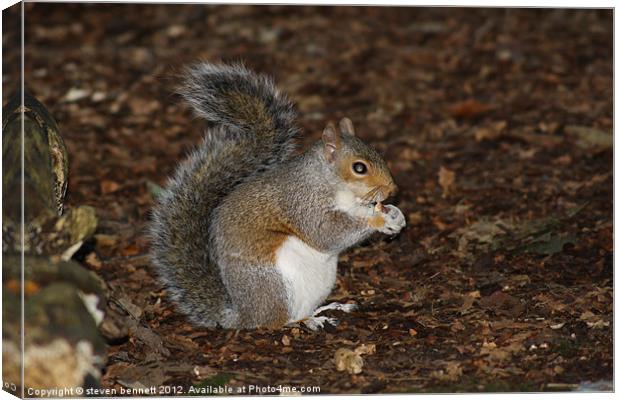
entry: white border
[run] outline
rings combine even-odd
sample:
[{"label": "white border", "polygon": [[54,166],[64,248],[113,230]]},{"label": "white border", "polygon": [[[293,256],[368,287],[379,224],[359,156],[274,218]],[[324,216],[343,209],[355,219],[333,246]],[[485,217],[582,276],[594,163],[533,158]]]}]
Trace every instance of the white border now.
[{"label": "white border", "polygon": [[[351,5],[409,6],[454,7],[518,7],[571,8],[615,8],[615,1],[593,0],[588,2],[578,1],[546,0],[542,5],[540,1],[534,1],[480,0],[473,2],[454,1],[446,0],[440,1],[390,0],[386,2],[351,1],[342,0],[328,2],[322,1],[311,1],[295,2],[278,0],[264,1],[249,0],[213,1],[197,1],[193,0],[179,1],[153,0],[149,1],[137,1],[132,3],[186,3],[219,4],[260,4]],[[487,399],[536,399],[540,397],[547,399],[571,399],[575,398],[584,399],[608,399],[616,397],[613,393],[532,393],[506,394],[494,394],[474,393],[460,395],[382,395],[383,397],[392,398],[414,397],[418,399],[435,399],[439,396],[443,398],[480,397]],[[618,308],[619,301],[615,293],[615,265],[616,258],[614,253],[614,382],[618,382],[618,364],[615,357],[618,353],[618,342],[615,335],[618,322],[618,317],[615,312]],[[615,9],[614,11],[614,118],[618,113],[618,105],[615,97],[618,87],[615,78],[615,56],[619,49],[617,32],[615,26]],[[618,222],[615,204],[619,188],[616,184],[616,178],[620,172],[614,156],[614,228]],[[3,10],[17,2],[9,0],[0,0]],[[11,399],[16,398],[0,389],[0,399]],[[617,249],[620,239],[614,234],[614,249]],[[127,3],[123,1],[102,1],[102,3]],[[337,396],[341,399],[348,399],[358,396]],[[255,397],[244,396],[235,398],[244,399],[255,399]],[[614,123],[614,146],[617,139]],[[62,2],[80,2],[75,0],[66,0]],[[321,398],[337,397],[321,395]],[[0,19],[0,32],[2,28],[2,23]],[[0,358],[0,369],[3,364]],[[277,398],[277,396],[267,396],[271,398]]]}]

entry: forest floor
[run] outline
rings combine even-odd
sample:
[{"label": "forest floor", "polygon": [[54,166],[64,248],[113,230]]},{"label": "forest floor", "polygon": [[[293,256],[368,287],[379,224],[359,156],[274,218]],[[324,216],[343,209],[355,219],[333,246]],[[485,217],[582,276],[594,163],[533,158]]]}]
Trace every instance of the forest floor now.
[{"label": "forest floor", "polygon": [[[108,313],[114,317],[102,327],[110,345],[101,385],[111,388],[167,385],[178,394],[188,394],[189,386],[320,386],[320,393],[358,393],[570,390],[585,382],[612,381],[613,293],[612,10],[372,8],[335,7],[66,4],[27,3],[26,8],[26,85],[50,110],[58,122],[70,153],[69,206],[87,204],[96,207],[100,225],[96,236],[75,257],[107,282],[110,294]],[[408,227],[396,238],[377,237],[341,256],[337,283],[329,301],[357,301],[359,311],[338,316],[340,325],[316,332],[294,327],[234,331],[194,328],[178,313],[154,277],[147,255],[149,245],[146,233],[155,185],[164,185],[176,165],[200,140],[203,127],[172,93],[182,66],[199,58],[210,60],[243,60],[249,68],[271,75],[298,105],[305,146],[318,138],[325,123],[347,116],[353,120],[360,136],[384,154],[401,190],[396,201],[407,217]],[[358,351],[365,362],[359,375],[337,370],[333,358],[340,347]],[[6,52],[4,62],[8,67],[19,58]]]}]

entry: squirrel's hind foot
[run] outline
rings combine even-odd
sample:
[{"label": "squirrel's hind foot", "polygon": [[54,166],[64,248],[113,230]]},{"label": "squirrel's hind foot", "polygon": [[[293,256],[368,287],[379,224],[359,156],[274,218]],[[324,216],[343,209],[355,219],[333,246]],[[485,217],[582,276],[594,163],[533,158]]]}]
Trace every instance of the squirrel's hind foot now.
[{"label": "squirrel's hind foot", "polygon": [[323,316],[310,316],[300,321],[307,327],[311,330],[316,331],[324,327],[326,323],[333,326],[337,326],[339,322],[336,318],[327,317]]},{"label": "squirrel's hind foot", "polygon": [[337,326],[339,322],[336,318],[321,316],[310,316],[300,320],[292,321],[286,324],[287,327],[298,327],[303,324],[309,329],[313,331],[317,331],[320,329],[324,328],[326,323],[333,326]]},{"label": "squirrel's hind foot", "polygon": [[318,308],[314,311],[312,315],[301,320],[293,322],[292,324],[302,323],[311,330],[316,331],[322,328],[324,328],[326,323],[333,326],[337,326],[339,322],[337,318],[322,316],[317,315],[323,312],[330,310],[341,311],[346,313],[350,313],[359,307],[355,304],[346,304],[335,302],[329,304]]},{"label": "squirrel's hind foot", "polygon": [[335,302],[330,303],[330,304],[317,308],[312,315],[315,316],[325,311],[330,310],[342,311],[346,313],[349,313],[356,310],[358,308],[357,304],[341,303]]}]

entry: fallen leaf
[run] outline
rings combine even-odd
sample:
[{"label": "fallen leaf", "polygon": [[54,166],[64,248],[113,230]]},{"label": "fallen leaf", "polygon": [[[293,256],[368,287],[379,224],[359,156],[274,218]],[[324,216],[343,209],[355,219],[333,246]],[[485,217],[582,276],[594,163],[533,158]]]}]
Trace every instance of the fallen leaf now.
[{"label": "fallen leaf", "polygon": [[431,372],[431,377],[439,380],[446,381],[456,381],[462,375],[463,371],[461,365],[455,361],[445,362],[446,366],[442,369]]},{"label": "fallen leaf", "polygon": [[102,265],[101,261],[98,258],[95,252],[92,252],[87,255],[85,259],[86,263],[95,268],[96,269],[100,269]]},{"label": "fallen leaf", "polygon": [[137,321],[139,320],[143,312],[143,311],[139,306],[135,305],[127,295],[123,294],[117,294],[116,297],[116,302],[131,316]]},{"label": "fallen leaf", "polygon": [[408,214],[407,222],[412,226],[420,225],[423,222],[424,218],[421,212],[414,212]]},{"label": "fallen leaf", "polygon": [[166,342],[172,348],[179,348],[186,352],[195,351],[199,346],[190,338],[186,336],[175,334],[169,334],[164,337]]},{"label": "fallen leaf", "polygon": [[213,376],[217,374],[217,371],[213,368],[209,366],[194,366],[193,370],[192,371],[196,376],[198,378],[202,379]]},{"label": "fallen leaf", "polygon": [[463,370],[459,362],[453,361],[449,362],[447,362],[447,367],[446,365],[445,370],[447,374],[450,378],[451,380],[455,380],[462,375]]},{"label": "fallen leaf", "polygon": [[335,351],[334,360],[335,364],[338,371],[346,371],[351,374],[357,374],[361,373],[364,363],[362,357],[349,349],[341,348]]},{"label": "fallen leaf", "polygon": [[458,320],[454,322],[453,323],[450,328],[450,329],[452,332],[456,332],[465,330],[465,326],[459,321]]},{"label": "fallen leaf", "polygon": [[403,147],[403,148],[400,154],[400,157],[407,161],[413,161],[420,160],[422,159],[422,155],[416,150],[410,147]]},{"label": "fallen leaf", "polygon": [[563,166],[567,166],[571,164],[573,160],[572,161],[572,157],[568,154],[565,154],[552,160],[552,163],[555,165]]},{"label": "fallen leaf", "polygon": [[542,147],[551,149],[556,147],[564,141],[563,137],[558,135],[554,135],[538,133],[534,133],[534,130],[530,127],[523,127],[519,129],[511,129],[509,133],[506,133],[507,136],[513,137],[526,142],[535,147]]},{"label": "fallen leaf", "polygon": [[[24,294],[27,296],[35,293],[39,291],[40,285],[35,282],[27,279],[24,283]],[[10,291],[17,294],[21,293],[21,289],[22,289],[21,285],[20,280],[15,279],[11,279],[5,283],[5,287]]]},{"label": "fallen leaf", "polygon": [[482,219],[472,224],[457,230],[455,234],[458,236],[458,243],[457,254],[462,258],[469,258],[473,255],[486,252],[498,246],[501,237],[505,235],[506,231],[512,229],[512,225],[507,221],[502,220],[490,221],[486,219]]},{"label": "fallen leaf", "polygon": [[[463,296],[463,302],[459,310],[460,314],[463,315],[467,313],[471,308],[476,299],[475,297],[468,295],[467,296]],[[478,293],[478,297],[480,297],[479,291]]]},{"label": "fallen leaf", "polygon": [[124,256],[132,256],[136,255],[140,253],[140,251],[138,247],[134,245],[131,245],[121,250],[121,255]]},{"label": "fallen leaf", "polygon": [[147,364],[145,365],[131,365],[118,376],[117,381],[120,384],[126,387],[134,389],[140,389],[144,390],[153,386],[158,386],[162,384],[166,378],[165,372],[161,367],[154,365]]},{"label": "fallen leaf", "polygon": [[560,322],[562,323],[554,324],[550,325],[549,327],[554,330],[561,329],[566,323],[564,322]]},{"label": "fallen leaf", "polygon": [[85,98],[89,96],[90,92],[84,89],[75,88],[71,88],[65,95],[63,98],[64,101],[69,102],[74,102]]},{"label": "fallen leaf", "polygon": [[522,274],[516,274],[518,275],[513,275],[509,277],[506,281],[501,284],[503,284],[505,288],[511,288],[522,287],[530,283],[531,281],[530,277],[528,275]]},{"label": "fallen leaf", "polygon": [[131,110],[134,115],[148,115],[154,112],[160,108],[160,103],[156,100],[149,100],[138,97],[132,97],[129,102],[129,106]]},{"label": "fallen leaf", "polygon": [[137,325],[131,332],[132,336],[139,340],[147,346],[148,352],[156,358],[154,359],[160,359],[159,355],[166,357],[170,356],[170,351],[164,346],[163,341],[159,335],[149,328],[141,325]]},{"label": "fallen leaf", "polygon": [[447,198],[454,190],[455,176],[454,172],[442,166],[441,165],[438,175],[438,181],[443,191],[442,198]]},{"label": "fallen leaf", "polygon": [[21,285],[20,280],[16,279],[10,279],[4,284],[5,288],[6,289],[15,294],[20,294],[21,292]]},{"label": "fallen leaf", "polygon": [[492,106],[488,104],[482,103],[475,99],[468,99],[454,104],[449,108],[449,112],[453,117],[460,118],[469,118],[477,116],[486,112],[492,109]]},{"label": "fallen leaf", "polygon": [[483,347],[481,348],[480,355],[484,355],[488,356],[491,360],[498,361],[505,361],[510,359],[513,355],[517,353],[523,349],[523,345],[521,343],[517,342],[512,343],[507,346],[499,347],[494,343],[492,342],[486,346],[483,343]]},{"label": "fallen leaf", "polygon": [[590,311],[586,311],[581,314],[579,319],[585,322],[589,328],[600,329],[610,326],[610,322],[604,320],[601,315],[596,315]]},{"label": "fallen leaf", "polygon": [[534,243],[530,244],[525,247],[525,251],[527,251],[542,255],[553,255],[562,252],[565,245],[568,244],[574,244],[577,239],[575,235],[571,234],[558,235],[558,234],[547,233],[536,238],[535,239]]},{"label": "fallen leaf", "polygon": [[446,229],[447,227],[447,225],[438,217],[434,217],[432,220],[433,225],[437,227],[438,230],[442,231]]},{"label": "fallen leaf", "polygon": [[602,320],[604,319],[600,319],[593,322],[586,322],[587,326],[590,328],[598,329],[602,329],[610,326],[610,322],[606,321]]},{"label": "fallen leaf", "polygon": [[166,31],[167,35],[173,38],[180,36],[186,32],[186,27],[182,25],[172,25],[168,27]]},{"label": "fallen leaf", "polygon": [[283,335],[281,341],[284,346],[290,346],[291,340],[290,342],[290,338],[286,335]]},{"label": "fallen leaf", "polygon": [[490,310],[499,315],[515,317],[521,314],[525,309],[525,308],[518,299],[501,291],[497,291],[489,296],[481,298],[479,301],[480,306],[484,309]]},{"label": "fallen leaf", "polygon": [[474,136],[476,141],[480,142],[484,140],[494,140],[500,137],[504,131],[507,125],[506,121],[495,121],[481,127],[476,130]]},{"label": "fallen leaf", "polygon": [[371,355],[376,353],[376,345],[374,344],[362,344],[356,348],[354,352],[359,355],[364,355],[362,354]]},{"label": "fallen leaf", "polygon": [[102,195],[103,194],[107,194],[116,192],[120,187],[120,186],[117,182],[110,180],[102,180],[100,183],[100,187]]},{"label": "fallen leaf", "polygon": [[118,236],[114,235],[104,234],[95,234],[94,237],[98,246],[103,247],[110,247],[116,244],[118,240]]},{"label": "fallen leaf", "polygon": [[576,138],[577,138],[577,145],[583,148],[593,148],[597,147],[606,148],[611,148],[613,145],[613,134],[610,132],[606,132],[592,127],[582,126],[567,126],[563,129],[567,134]]},{"label": "fallen leaf", "polygon": [[40,290],[40,286],[39,284],[35,282],[30,280],[26,280],[24,283],[24,291],[26,296],[31,295],[39,291]]},{"label": "fallen leaf", "polygon": [[94,92],[91,97],[91,101],[95,102],[99,102],[104,100],[106,97],[107,96],[106,93],[99,91],[95,92]]}]

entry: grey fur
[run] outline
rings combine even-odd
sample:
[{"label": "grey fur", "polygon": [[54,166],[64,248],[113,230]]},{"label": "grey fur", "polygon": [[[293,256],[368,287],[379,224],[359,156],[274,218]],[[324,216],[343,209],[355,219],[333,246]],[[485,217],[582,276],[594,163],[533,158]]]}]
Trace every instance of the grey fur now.
[{"label": "grey fur", "polygon": [[[358,243],[375,231],[363,218],[356,218],[334,208],[335,193],[345,184],[333,165],[325,157],[321,140],[300,156],[291,157],[297,131],[292,104],[275,88],[269,79],[256,75],[239,65],[225,66],[202,63],[188,69],[188,76],[181,92],[198,114],[213,124],[201,145],[180,165],[154,208],[151,227],[152,247],[151,258],[161,280],[167,288],[172,299],[194,324],[205,326],[220,325],[227,328],[246,328],[274,324],[286,312],[287,292],[282,278],[275,265],[257,265],[255,255],[240,233],[259,222],[265,207],[275,207],[279,218],[289,222],[311,246],[322,252],[336,254]],[[354,136],[342,135],[341,155],[361,155],[378,169],[388,171],[384,160],[370,147]],[[245,110],[232,106],[251,102]],[[258,110],[256,119],[248,110]]]},{"label": "grey fur", "polygon": [[[212,211],[235,186],[250,176],[288,159],[294,148],[294,138],[298,133],[292,103],[280,94],[269,79],[256,75],[239,65],[230,66],[200,63],[187,70],[186,81],[179,91],[197,113],[212,124],[202,143],[177,169],[154,207],[150,229],[151,245],[151,258],[160,279],[167,289],[172,299],[194,324],[206,326],[224,325],[233,327],[237,319],[230,297],[223,285],[219,269],[209,253],[209,223]],[[258,132],[253,129],[254,124],[239,110],[232,109],[225,99],[234,91],[247,95],[261,103],[274,122],[271,127],[263,124]]]},{"label": "grey fur", "polygon": [[[372,234],[375,230],[369,227],[367,221],[349,215],[334,209],[334,201],[337,191],[344,186],[344,182],[332,168],[323,155],[322,142],[318,142],[307,151],[276,168],[257,176],[241,185],[223,201],[214,214],[214,227],[231,227],[228,217],[234,212],[237,202],[244,201],[257,204],[264,203],[265,188],[269,188],[270,201],[278,205],[283,219],[292,221],[312,247],[322,252],[337,254],[362,241]],[[214,235],[222,238],[222,245],[238,247],[243,243],[237,243],[214,231]],[[356,153],[366,155],[372,149],[354,137],[356,146],[360,144],[365,147]],[[354,146],[349,144],[346,150],[356,152]],[[378,159],[383,163],[382,159],[377,155]]]}]

